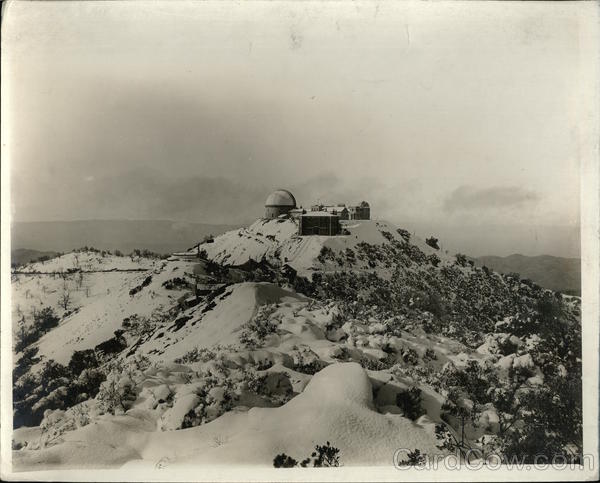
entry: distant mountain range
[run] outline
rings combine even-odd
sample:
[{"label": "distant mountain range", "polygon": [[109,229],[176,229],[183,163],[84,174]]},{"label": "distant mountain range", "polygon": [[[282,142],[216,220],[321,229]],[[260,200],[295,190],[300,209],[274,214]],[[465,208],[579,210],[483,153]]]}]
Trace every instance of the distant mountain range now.
[{"label": "distant mountain range", "polygon": [[514,254],[506,257],[490,256],[479,257],[474,259],[477,265],[482,266],[484,265],[494,270],[502,273],[517,272],[523,278],[528,278],[546,288],[574,295],[581,295],[581,267],[579,258],[566,258],[547,255],[535,256],[526,256],[518,254]]},{"label": "distant mountain range", "polygon": [[[12,251],[20,249],[61,252],[66,252],[85,246],[108,250],[119,250],[127,254],[136,248],[146,249],[159,253],[170,253],[187,249],[199,242],[207,235],[217,235],[239,227],[235,225],[220,225],[169,221],[165,220],[91,220],[87,221],[16,222],[12,224]],[[22,252],[19,256],[28,256]],[[39,258],[43,253],[34,257]]]},{"label": "distant mountain range", "polygon": [[524,225],[520,224],[508,225],[499,225],[483,222],[478,225],[470,225],[458,222],[444,224],[434,223],[423,220],[418,222],[398,221],[398,225],[425,238],[433,236],[439,239],[440,247],[450,253],[460,252],[475,257],[491,255],[506,257],[516,253],[531,256],[546,254],[562,257],[580,258],[580,226],[572,225]]}]

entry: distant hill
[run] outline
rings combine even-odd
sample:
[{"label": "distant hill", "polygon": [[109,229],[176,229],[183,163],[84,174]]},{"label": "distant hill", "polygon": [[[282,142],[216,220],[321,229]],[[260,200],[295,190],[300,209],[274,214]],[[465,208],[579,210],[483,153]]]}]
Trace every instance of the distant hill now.
[{"label": "distant hill", "polygon": [[54,258],[59,254],[57,252],[47,251],[42,251],[29,249],[19,248],[11,251],[11,264],[16,265],[21,265],[35,261],[36,261],[43,257]]},{"label": "distant hill", "polygon": [[504,257],[517,253],[529,256],[537,256],[543,254],[550,254],[555,256],[576,258],[580,257],[580,226],[548,225],[496,225],[492,223],[483,223],[476,225],[471,225],[460,223],[450,223],[442,224],[421,220],[413,222],[398,220],[397,224],[424,238],[434,236],[439,239],[440,247],[450,253],[460,252],[475,257],[493,255]]},{"label": "distant hill", "polygon": [[131,251],[135,248],[146,249],[159,253],[168,253],[184,250],[196,244],[209,234],[218,235],[238,226],[177,222],[165,220],[87,220],[83,221],[21,222],[12,223],[12,250],[21,249],[64,252],[85,246],[92,246],[99,249],[112,250],[120,250],[126,253]]},{"label": "distant hill", "polygon": [[515,272],[519,273],[522,278],[528,278],[546,288],[576,295],[581,295],[581,267],[579,258],[565,258],[546,255],[536,256],[526,256],[518,254],[514,254],[506,257],[486,256],[475,258],[476,264],[480,266],[484,265],[494,270],[502,273]]}]

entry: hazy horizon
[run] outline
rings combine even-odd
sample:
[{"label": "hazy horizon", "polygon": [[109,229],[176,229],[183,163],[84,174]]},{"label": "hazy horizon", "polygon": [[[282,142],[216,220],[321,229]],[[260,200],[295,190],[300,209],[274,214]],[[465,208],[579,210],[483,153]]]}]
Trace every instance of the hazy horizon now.
[{"label": "hazy horizon", "polygon": [[[580,236],[578,229],[567,226],[520,226],[518,230],[508,230],[502,226],[449,226],[410,222],[406,223],[386,219],[424,238],[434,236],[439,237],[441,248],[452,253],[461,252],[473,257],[490,256],[506,256],[517,254],[528,256],[548,255],[566,258],[580,258]],[[232,229],[251,224],[255,219],[240,224],[212,224],[199,221],[132,219],[105,219],[101,220],[51,220],[20,222],[13,222],[13,248],[27,248],[41,250],[53,248],[59,252],[88,244],[101,246],[103,235],[96,235],[101,240],[95,240],[85,233],[65,235],[66,239],[86,239],[78,243],[68,242],[47,241],[48,235],[33,229],[26,236],[22,226],[60,224],[92,224],[97,223],[142,224],[171,224],[172,233],[179,235],[182,230],[195,226]],[[133,237],[136,233],[134,229],[133,235],[129,233],[125,234],[128,246],[151,247],[156,248],[165,243],[164,238],[170,235],[161,232],[159,236],[149,232]],[[180,246],[190,246],[199,241],[207,233],[203,231],[195,238],[193,232],[187,232],[187,242]],[[110,239],[104,241],[109,249],[124,248],[119,246],[117,233]],[[178,250],[177,244],[166,243],[174,250]],[[60,236],[51,231],[54,237]]]}]

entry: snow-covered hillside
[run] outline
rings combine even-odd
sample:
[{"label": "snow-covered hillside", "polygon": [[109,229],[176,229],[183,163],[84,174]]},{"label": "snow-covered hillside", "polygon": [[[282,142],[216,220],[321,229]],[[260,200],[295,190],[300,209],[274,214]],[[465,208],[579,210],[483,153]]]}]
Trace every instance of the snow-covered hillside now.
[{"label": "snow-covered hillside", "polygon": [[429,454],[437,449],[433,422],[425,416],[414,423],[398,414],[377,412],[373,400],[373,386],[364,369],[355,363],[330,365],[313,377],[301,394],[279,408],[253,408],[247,411],[230,412],[209,423],[188,430],[157,432],[143,420],[148,415],[141,410],[131,409],[128,414],[117,418],[101,419],[95,427],[86,426],[65,434],[65,443],[41,451],[21,452],[18,463],[31,465],[46,460],[52,455],[52,466],[79,467],[79,462],[95,458],[96,462],[103,465],[131,460],[127,467],[132,469],[154,465],[161,460],[165,467],[187,464],[257,464],[270,465],[274,455],[283,452],[309,454],[316,441],[334,440],[345,460],[360,464],[390,465],[390,448],[421,448]]},{"label": "snow-covered hillside", "polygon": [[[205,242],[190,250],[190,254],[201,252],[208,258],[220,264],[235,266],[242,265],[250,260],[258,261],[265,259],[275,265],[287,264],[301,274],[305,274],[311,271],[327,269],[327,264],[318,259],[324,248],[330,250],[335,254],[343,254],[348,250],[356,251],[359,243],[388,245],[394,240],[398,242],[404,241],[397,228],[388,222],[371,220],[355,220],[343,222],[347,234],[339,236],[298,236],[298,225],[295,219],[260,219],[248,227],[224,233],[210,242]],[[420,238],[413,236],[410,242],[427,255],[435,254],[445,261],[453,260],[453,256],[430,247]],[[357,269],[369,269],[368,261],[365,260],[353,268]]]},{"label": "snow-covered hillside", "polygon": [[76,251],[56,257],[50,259],[46,261],[31,263],[19,268],[18,271],[25,273],[48,273],[78,271],[88,272],[140,270],[151,269],[155,267],[160,261],[156,259],[133,255],[129,256],[120,256],[98,251]]},{"label": "snow-covered hillside", "polygon": [[[298,236],[294,219],[259,220],[247,228],[223,234],[184,255],[163,259],[125,257],[82,251],[22,267],[13,276],[13,330],[15,341],[13,463],[17,469],[63,467],[145,467],[193,464],[247,464],[290,466],[297,464],[389,465],[397,448],[414,450],[407,464],[418,464],[420,455],[493,451],[509,456],[532,444],[578,452],[581,447],[577,411],[565,411],[565,407],[580,407],[579,299],[544,290],[531,282],[470,265],[465,257],[446,253],[388,223],[379,221],[348,222],[341,237]],[[544,439],[538,435],[557,413],[573,415]]]}]

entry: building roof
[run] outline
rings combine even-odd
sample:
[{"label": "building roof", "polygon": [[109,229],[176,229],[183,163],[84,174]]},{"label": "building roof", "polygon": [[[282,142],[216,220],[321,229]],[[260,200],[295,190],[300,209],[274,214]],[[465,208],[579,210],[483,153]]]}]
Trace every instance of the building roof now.
[{"label": "building roof", "polygon": [[270,194],[266,200],[265,205],[267,207],[296,207],[296,201],[292,193],[287,190],[283,189],[279,189],[274,191]]},{"label": "building roof", "polygon": [[338,212],[342,212],[343,210],[347,210],[347,207],[342,205],[337,205],[339,206],[328,206],[324,207],[326,211],[330,212],[334,211]]}]

